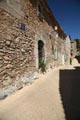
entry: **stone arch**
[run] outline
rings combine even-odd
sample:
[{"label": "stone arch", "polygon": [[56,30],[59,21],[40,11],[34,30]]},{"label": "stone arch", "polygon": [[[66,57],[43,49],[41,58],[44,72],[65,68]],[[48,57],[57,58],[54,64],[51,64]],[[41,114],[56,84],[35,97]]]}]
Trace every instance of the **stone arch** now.
[{"label": "stone arch", "polygon": [[44,51],[44,60],[46,63],[46,58],[47,54],[46,49],[46,41],[43,36],[44,35],[40,34],[42,35],[38,34],[36,35],[35,36],[35,46],[34,51],[35,61],[36,69],[40,68],[39,67],[39,58],[38,45],[41,41],[42,42]]}]

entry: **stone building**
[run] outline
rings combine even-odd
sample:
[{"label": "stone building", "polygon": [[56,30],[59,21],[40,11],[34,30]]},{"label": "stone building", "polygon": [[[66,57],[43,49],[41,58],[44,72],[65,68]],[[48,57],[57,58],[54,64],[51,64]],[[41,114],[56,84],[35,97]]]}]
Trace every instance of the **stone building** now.
[{"label": "stone building", "polygon": [[[10,85],[15,86],[16,86],[18,90],[18,86],[22,86],[22,84],[26,84],[27,83],[34,77],[35,71],[37,71],[39,68],[39,64],[40,60],[43,60],[46,64],[46,68],[57,66],[63,64],[63,54],[65,54],[65,49],[64,45],[65,45],[64,39],[66,38],[66,35],[56,20],[50,9],[47,4],[45,0],[0,0],[0,88],[3,88]],[[64,59],[64,63],[65,65],[65,61]]]},{"label": "stone building", "polygon": [[77,54],[77,46],[76,41],[71,41],[71,57],[74,58]]},{"label": "stone building", "polygon": [[66,43],[65,49],[66,47],[66,52],[65,57],[67,66],[68,65],[70,65],[70,61],[71,55],[70,56],[71,52],[71,41],[69,36],[67,36],[65,40],[65,45]]}]

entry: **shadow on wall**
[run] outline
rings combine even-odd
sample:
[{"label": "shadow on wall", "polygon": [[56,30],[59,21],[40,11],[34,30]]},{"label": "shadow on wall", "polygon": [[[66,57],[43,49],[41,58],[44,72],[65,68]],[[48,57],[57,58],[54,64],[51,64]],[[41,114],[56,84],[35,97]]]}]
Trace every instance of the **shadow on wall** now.
[{"label": "shadow on wall", "polygon": [[66,120],[80,120],[80,67],[75,67],[75,69],[71,70],[60,70],[60,85],[59,83],[61,97],[64,109],[66,116]]}]

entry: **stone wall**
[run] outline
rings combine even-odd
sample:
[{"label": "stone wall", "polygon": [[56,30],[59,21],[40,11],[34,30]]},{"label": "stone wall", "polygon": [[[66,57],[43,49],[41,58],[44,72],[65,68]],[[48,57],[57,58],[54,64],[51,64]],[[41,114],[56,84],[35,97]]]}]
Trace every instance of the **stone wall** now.
[{"label": "stone wall", "polygon": [[76,56],[77,52],[77,48],[76,41],[71,41],[71,53],[74,54],[70,57],[74,58]]},{"label": "stone wall", "polygon": [[[51,66],[53,66],[53,64],[55,64],[53,53],[54,48],[52,50],[52,42],[54,47],[55,39],[56,40],[54,35],[53,34],[51,38],[49,34],[52,31],[54,31],[52,24],[51,22],[50,24],[50,15],[49,17],[46,11],[45,12],[45,16],[47,16],[48,17],[44,19],[44,17],[42,16],[40,16],[39,12],[38,12],[36,7],[33,7],[33,4],[29,1],[31,0],[22,0],[21,3],[22,9],[21,9],[24,14],[24,17],[17,13],[20,17],[19,18],[9,12],[2,9],[0,9],[0,88],[3,88],[4,90],[8,88],[8,86],[10,87],[8,93],[11,93],[11,89],[12,91],[12,92],[17,90],[24,86],[24,84],[26,84],[33,80],[34,77],[36,73],[35,72],[38,68],[39,65],[38,64],[39,59],[38,56],[38,41],[41,40],[42,40],[44,44],[45,56],[45,60],[47,68]],[[62,45],[62,41],[60,37],[61,42],[57,41],[57,47],[61,45],[60,44]],[[24,26],[25,24],[25,30],[22,30],[21,28],[21,24],[22,22]],[[61,65],[60,60],[58,57],[57,64],[59,65],[60,63]],[[3,94],[7,94],[6,92]],[[60,53],[61,56],[61,51]],[[60,51],[62,50],[58,50]]]},{"label": "stone wall", "polygon": [[[26,28],[26,30],[24,31],[20,29],[20,21],[6,12],[2,10],[0,10],[0,84],[1,82],[0,86],[6,86],[6,84],[11,84],[16,77],[21,75],[22,74],[26,71],[26,72],[33,71],[35,65],[34,62],[34,40],[33,42],[35,34],[34,33],[30,28]],[[4,82],[8,80],[8,83]]]},{"label": "stone wall", "polygon": [[22,10],[20,9],[22,9],[21,0],[1,0],[0,3],[0,8],[4,9],[6,11],[14,16],[19,19],[21,19],[22,15],[24,18],[24,14]]}]

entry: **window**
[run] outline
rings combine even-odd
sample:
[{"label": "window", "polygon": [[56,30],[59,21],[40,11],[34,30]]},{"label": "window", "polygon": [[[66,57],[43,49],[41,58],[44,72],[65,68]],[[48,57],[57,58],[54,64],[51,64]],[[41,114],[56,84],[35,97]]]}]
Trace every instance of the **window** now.
[{"label": "window", "polygon": [[54,49],[54,59],[57,60],[58,58],[58,50],[56,49]]},{"label": "window", "polygon": [[38,11],[38,15],[41,22],[42,20],[42,23],[44,18],[43,15],[43,11],[42,7],[40,3],[38,3],[37,7]]},{"label": "window", "polygon": [[41,13],[42,13],[42,9],[40,3],[38,6],[38,12]]},{"label": "window", "polygon": [[37,8],[39,15],[43,15],[43,9],[40,3],[37,3]]}]

